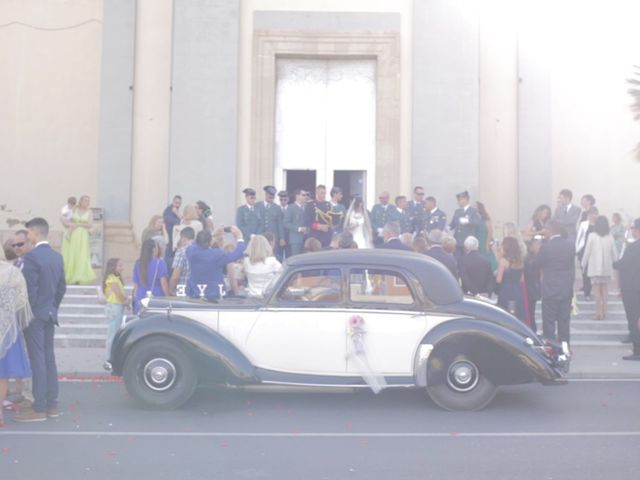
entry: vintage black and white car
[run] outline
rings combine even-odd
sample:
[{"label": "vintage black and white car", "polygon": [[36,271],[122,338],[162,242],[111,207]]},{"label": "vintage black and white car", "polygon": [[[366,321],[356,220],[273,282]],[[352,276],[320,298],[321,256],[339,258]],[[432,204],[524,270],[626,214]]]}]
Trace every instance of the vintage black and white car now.
[{"label": "vintage black and white car", "polygon": [[128,393],[147,408],[170,409],[183,405],[200,385],[245,386],[291,386],[383,389],[405,387],[422,388],[437,405],[450,410],[478,410],[491,403],[499,386],[539,382],[545,385],[563,384],[570,359],[566,346],[546,343],[527,326],[508,313],[484,301],[464,297],[456,280],[442,264],[422,254],[387,250],[339,250],[300,255],[287,260],[282,271],[267,289],[264,299],[224,298],[214,302],[173,297],[149,299],[141,315],[123,324],[115,337],[107,366],[117,376],[122,376]]}]

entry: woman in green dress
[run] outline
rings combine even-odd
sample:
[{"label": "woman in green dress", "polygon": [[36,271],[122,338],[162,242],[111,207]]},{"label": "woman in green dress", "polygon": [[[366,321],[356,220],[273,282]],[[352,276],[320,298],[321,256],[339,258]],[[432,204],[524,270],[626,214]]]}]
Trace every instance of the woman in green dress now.
[{"label": "woman in green dress", "polygon": [[82,196],[78,205],[74,210],[70,220],[63,219],[63,223],[67,230],[63,238],[62,251],[64,262],[65,277],[67,284],[90,284],[95,280],[96,276],[91,264],[91,259],[89,239],[89,232],[92,227],[92,213],[89,207],[90,199],[87,195]]},{"label": "woman in green dress", "polygon": [[476,234],[479,244],[479,253],[489,260],[493,272],[496,272],[498,268],[498,263],[495,255],[493,251],[490,247],[494,237],[492,221],[483,203],[478,201],[477,200],[476,207],[482,220],[481,224],[476,229]]}]

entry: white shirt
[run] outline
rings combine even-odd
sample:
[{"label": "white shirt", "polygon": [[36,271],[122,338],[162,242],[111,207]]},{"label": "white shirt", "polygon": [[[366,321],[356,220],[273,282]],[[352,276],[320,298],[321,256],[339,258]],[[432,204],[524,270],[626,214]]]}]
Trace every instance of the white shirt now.
[{"label": "white shirt", "polygon": [[70,221],[72,219],[73,213],[73,209],[71,206],[70,208],[68,204],[61,209],[61,216]]},{"label": "white shirt", "polygon": [[244,266],[244,270],[247,277],[247,291],[249,296],[254,297],[262,297],[266,287],[272,279],[274,275],[282,269],[282,266],[274,256],[266,258],[264,262],[252,264],[247,256],[243,259]]},{"label": "white shirt", "polygon": [[438,207],[437,206],[431,210],[430,213],[433,214],[438,210]]},{"label": "white shirt", "polygon": [[48,245],[49,243],[48,241],[44,240],[39,242],[33,247],[36,248],[41,245],[45,244]]}]

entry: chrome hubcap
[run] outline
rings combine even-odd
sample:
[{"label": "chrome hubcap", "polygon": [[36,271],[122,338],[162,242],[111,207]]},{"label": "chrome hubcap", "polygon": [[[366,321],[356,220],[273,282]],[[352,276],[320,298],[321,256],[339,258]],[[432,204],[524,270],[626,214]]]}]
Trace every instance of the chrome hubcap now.
[{"label": "chrome hubcap", "polygon": [[478,383],[480,375],[476,365],[467,360],[460,360],[462,361],[457,361],[451,364],[448,371],[447,380],[448,385],[453,389],[460,392],[467,392],[473,390]]},{"label": "chrome hubcap", "polygon": [[161,358],[156,358],[149,361],[145,366],[143,371],[145,384],[151,389],[155,391],[164,391],[169,389],[175,383],[176,377],[176,369],[172,362],[167,359]]}]

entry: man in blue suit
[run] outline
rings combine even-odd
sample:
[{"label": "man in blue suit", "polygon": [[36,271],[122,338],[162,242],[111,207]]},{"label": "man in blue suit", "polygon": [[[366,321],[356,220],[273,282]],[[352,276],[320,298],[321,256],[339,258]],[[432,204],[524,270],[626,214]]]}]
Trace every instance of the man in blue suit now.
[{"label": "man in blue suit", "polygon": [[58,309],[66,290],[63,262],[62,256],[53,250],[47,241],[49,226],[44,218],[35,218],[26,223],[29,241],[34,245],[33,249],[24,256],[24,266],[22,271],[26,281],[30,305],[34,316],[25,333],[25,337],[32,370],[32,391],[34,399],[32,407],[23,410],[13,418],[19,422],[37,422],[58,416],[58,394],[59,390],[54,349],[54,328],[58,323]]},{"label": "man in blue suit", "polygon": [[205,298],[209,300],[215,300],[226,295],[223,270],[224,266],[239,259],[243,256],[246,247],[241,230],[235,226],[231,226],[230,231],[236,239],[236,248],[230,252],[226,252],[220,248],[211,247],[212,234],[207,229],[198,233],[195,243],[187,247],[186,254],[190,267],[190,276],[187,283],[186,294],[193,298]]}]

